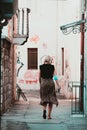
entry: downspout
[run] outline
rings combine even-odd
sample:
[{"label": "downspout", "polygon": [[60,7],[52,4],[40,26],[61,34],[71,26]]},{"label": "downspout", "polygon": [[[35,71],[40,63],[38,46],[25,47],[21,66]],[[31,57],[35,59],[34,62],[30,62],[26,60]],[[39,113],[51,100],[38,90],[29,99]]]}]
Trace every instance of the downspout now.
[{"label": "downspout", "polygon": [[[80,51],[81,57],[80,70],[80,78],[81,88],[80,92],[81,96],[80,94],[81,99],[80,110],[83,111],[83,98],[84,96],[83,92],[84,88],[83,89],[84,81],[84,31],[81,31],[81,53]],[[84,29],[84,22],[81,26],[82,30]],[[82,20],[84,20],[84,12],[82,15]]]},{"label": "downspout", "polygon": [[[84,23],[82,23],[81,26],[81,48],[80,52],[81,56],[80,71],[80,86],[81,84],[80,93],[81,102],[80,105],[80,110],[83,111],[84,111],[84,33],[85,35],[84,28]],[[84,20],[85,18],[85,11],[86,1],[84,1],[86,0],[82,1],[82,8],[81,12],[82,10],[81,15],[81,19]]]}]

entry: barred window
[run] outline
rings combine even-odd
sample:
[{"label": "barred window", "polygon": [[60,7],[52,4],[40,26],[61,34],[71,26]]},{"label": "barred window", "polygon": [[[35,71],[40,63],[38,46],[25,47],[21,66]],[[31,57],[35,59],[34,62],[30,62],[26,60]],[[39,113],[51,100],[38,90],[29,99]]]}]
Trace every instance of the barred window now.
[{"label": "barred window", "polygon": [[28,48],[28,69],[37,69],[38,67],[38,49],[36,48]]}]

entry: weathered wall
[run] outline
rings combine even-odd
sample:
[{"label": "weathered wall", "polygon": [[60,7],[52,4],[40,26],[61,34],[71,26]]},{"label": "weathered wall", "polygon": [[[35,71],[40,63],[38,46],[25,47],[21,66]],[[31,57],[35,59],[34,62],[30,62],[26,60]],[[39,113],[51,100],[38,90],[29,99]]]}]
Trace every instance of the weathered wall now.
[{"label": "weathered wall", "polygon": [[[36,79],[38,79],[38,70],[28,70],[27,67],[27,48],[38,48],[38,67],[39,69],[39,65],[42,63],[41,60],[44,55],[50,55],[54,60],[54,64],[57,70],[57,73],[59,77],[60,84],[62,89],[62,93],[66,95],[66,97],[70,97],[71,93],[68,89],[68,82],[71,81],[79,81],[80,77],[80,34],[75,34],[77,35],[72,34],[72,33],[66,36],[67,35],[62,34],[61,29],[60,31],[60,26],[63,25],[73,22],[80,19],[80,1],[78,0],[62,1],[40,0],[34,1],[36,0],[28,0],[30,1],[26,1],[23,5],[23,1],[19,3],[19,7],[25,7],[30,8],[31,12],[29,18],[29,38],[27,42],[24,46],[20,47],[18,47],[18,52],[20,52],[20,59],[23,63],[24,65],[20,70],[18,78],[17,76],[17,81],[23,89],[38,89],[39,87],[39,83],[32,80],[33,76],[36,76],[37,76]],[[64,75],[62,75],[62,58],[61,49],[64,48]],[[24,76],[27,75],[27,78]],[[31,79],[31,82],[28,81]],[[20,66],[19,63],[18,66]],[[29,74],[30,72],[31,76]]]},{"label": "weathered wall", "polygon": [[13,81],[14,83],[13,64],[13,50],[12,50],[13,48],[11,43],[8,39],[4,38],[1,40],[1,48],[2,52],[1,59],[1,78],[2,76],[1,81],[1,93],[2,91],[1,96],[1,113],[2,113],[9,109],[10,106],[14,103],[15,97],[14,92],[15,94],[14,88]]}]

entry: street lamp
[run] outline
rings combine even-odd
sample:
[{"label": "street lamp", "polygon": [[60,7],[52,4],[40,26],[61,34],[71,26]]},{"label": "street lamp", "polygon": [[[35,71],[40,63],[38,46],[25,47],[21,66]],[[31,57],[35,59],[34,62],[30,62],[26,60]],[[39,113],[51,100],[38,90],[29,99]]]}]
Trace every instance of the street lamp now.
[{"label": "street lamp", "polygon": [[75,35],[76,33],[85,32],[87,29],[87,25],[84,26],[84,29],[81,25],[86,23],[86,19],[82,19],[84,20],[81,20],[74,22],[61,26],[60,25],[60,30],[62,30],[62,33],[65,35],[67,35],[71,33],[72,31]]}]

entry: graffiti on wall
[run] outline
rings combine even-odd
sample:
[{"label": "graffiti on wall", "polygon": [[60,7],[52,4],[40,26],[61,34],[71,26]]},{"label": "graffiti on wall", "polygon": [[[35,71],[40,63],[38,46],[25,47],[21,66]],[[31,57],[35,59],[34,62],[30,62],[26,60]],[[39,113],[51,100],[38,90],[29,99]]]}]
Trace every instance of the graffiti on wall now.
[{"label": "graffiti on wall", "polygon": [[47,43],[44,42],[42,45],[43,49],[47,49]]},{"label": "graffiti on wall", "polygon": [[29,38],[30,43],[31,42],[38,43],[39,39],[40,39],[38,35],[35,35]]},{"label": "graffiti on wall", "polygon": [[63,94],[64,94],[66,98],[71,98],[72,94],[71,88],[70,90],[68,83],[69,85],[71,71],[70,68],[70,66],[67,59],[65,62],[65,73],[64,74],[59,81],[59,83],[61,87],[62,90],[61,90]]},{"label": "graffiti on wall", "polygon": [[24,84],[25,84],[28,85],[26,84],[38,83],[39,79],[39,72],[34,70],[27,70],[24,75],[23,79],[19,79],[19,83]]},{"label": "graffiti on wall", "polygon": [[18,52],[17,57],[17,64],[19,64],[19,67],[17,67],[17,78],[18,76],[20,71],[24,64],[25,63],[21,62],[20,57],[20,52]]},{"label": "graffiti on wall", "polygon": [[32,70],[28,70],[24,73],[22,77],[24,78],[20,79],[19,72],[21,72],[21,69],[24,65],[22,61],[21,63],[20,52],[18,52],[17,57],[17,66],[18,64],[17,71],[18,83],[24,84],[28,85],[26,84],[38,83],[39,79],[38,81],[39,77],[38,79],[39,75],[38,71]]}]

